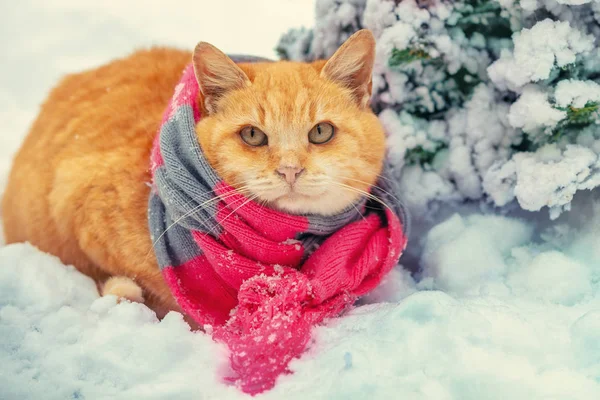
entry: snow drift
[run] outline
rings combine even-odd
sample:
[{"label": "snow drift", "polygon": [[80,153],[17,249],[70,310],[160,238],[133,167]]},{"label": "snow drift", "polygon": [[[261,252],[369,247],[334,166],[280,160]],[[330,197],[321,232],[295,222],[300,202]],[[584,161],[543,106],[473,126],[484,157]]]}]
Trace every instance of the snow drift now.
[{"label": "snow drift", "polygon": [[[600,397],[600,280],[598,216],[580,229],[577,236],[568,225],[545,232],[545,240],[531,245],[533,227],[524,221],[504,217],[475,215],[468,217],[454,216],[433,228],[424,241],[423,277],[418,284],[402,269],[396,269],[382,286],[366,300],[384,303],[359,305],[351,313],[315,329],[309,351],[290,365],[295,374],[280,377],[276,388],[256,398],[273,399],[385,399],[398,398],[431,399],[588,399]],[[143,304],[117,303],[115,298],[99,298],[93,281],[25,243],[0,248],[0,366],[0,399],[128,399],[132,398],[149,399],[242,399],[248,396],[220,382],[228,362],[226,349],[212,341],[208,334],[191,332],[178,313],[172,313],[160,322]]]}]

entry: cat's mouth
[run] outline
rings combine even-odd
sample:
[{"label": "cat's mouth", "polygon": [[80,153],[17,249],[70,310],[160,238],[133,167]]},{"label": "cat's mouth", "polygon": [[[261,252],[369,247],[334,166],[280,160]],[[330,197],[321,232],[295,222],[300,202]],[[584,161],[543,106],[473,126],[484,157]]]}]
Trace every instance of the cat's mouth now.
[{"label": "cat's mouth", "polygon": [[292,188],[288,193],[283,195],[278,198],[278,200],[283,198],[291,200],[304,200],[314,198],[314,196],[313,196],[296,191]]},{"label": "cat's mouth", "polygon": [[333,215],[343,210],[356,200],[356,195],[351,191],[341,191],[326,184],[317,184],[313,182],[284,187],[280,186],[267,193],[263,196],[259,196],[259,201],[264,201],[264,204],[271,208],[291,214],[300,215],[310,214],[329,215]]},{"label": "cat's mouth", "polygon": [[[331,185],[328,185],[326,180],[310,179],[305,178],[290,184],[281,180],[272,180],[261,185],[255,185],[249,189],[256,197],[257,201],[271,208],[292,214],[297,214],[316,213],[326,215],[332,214],[345,206],[347,200],[344,195],[338,197],[332,191]],[[337,204],[340,202],[345,204]]]},{"label": "cat's mouth", "polygon": [[311,209],[318,200],[318,198],[292,190],[278,197],[270,203],[271,207],[278,210],[294,214],[299,214],[307,212]]},{"label": "cat's mouth", "polygon": [[319,201],[319,196],[323,195],[324,191],[307,192],[307,191],[294,185],[292,186],[288,186],[283,193],[282,193],[270,202],[274,207],[281,210],[295,213],[298,212],[302,212],[313,207],[310,206]]},{"label": "cat's mouth", "polygon": [[286,198],[290,200],[299,200],[316,199],[326,193],[326,189],[323,185],[312,183],[314,182],[307,183],[301,181],[291,185],[287,185],[280,197],[281,198]]}]

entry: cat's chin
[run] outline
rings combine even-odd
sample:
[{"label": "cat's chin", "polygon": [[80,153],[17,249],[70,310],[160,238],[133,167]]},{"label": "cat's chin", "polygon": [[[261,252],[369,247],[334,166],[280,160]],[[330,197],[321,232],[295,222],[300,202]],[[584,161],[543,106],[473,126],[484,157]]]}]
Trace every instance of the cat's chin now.
[{"label": "cat's chin", "polygon": [[281,196],[269,203],[269,206],[277,210],[291,214],[307,214],[312,213],[310,209],[314,208],[314,203],[318,201],[315,197],[295,192],[290,192]]},{"label": "cat's chin", "polygon": [[318,195],[308,195],[293,191],[281,196],[275,200],[268,203],[271,208],[290,214],[298,215],[313,214],[317,214],[327,216],[337,214],[349,205],[344,202],[339,201],[332,202],[325,199],[322,193]]}]

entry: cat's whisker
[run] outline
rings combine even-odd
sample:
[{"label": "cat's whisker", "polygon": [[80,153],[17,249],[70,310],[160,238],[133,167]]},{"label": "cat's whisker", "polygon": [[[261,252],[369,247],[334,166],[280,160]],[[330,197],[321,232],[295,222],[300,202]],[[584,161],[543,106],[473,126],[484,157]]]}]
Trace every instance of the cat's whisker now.
[{"label": "cat's whisker", "polygon": [[247,198],[243,198],[247,201],[244,201],[241,205],[237,207],[228,214],[221,222],[217,222],[213,227],[209,228],[210,230],[211,231],[205,233],[205,235],[212,234],[216,234],[217,232],[212,231],[217,228],[218,225],[223,223],[224,222],[234,214],[241,208],[257,198],[258,198],[258,195],[252,195],[254,196]]},{"label": "cat's whisker", "polygon": [[194,207],[189,211],[170,224],[159,236],[153,243],[146,256],[144,260],[150,255],[156,245],[163,236],[172,228],[176,225],[182,220],[188,217],[212,202],[217,202],[239,194],[237,190],[235,191],[229,192],[224,195],[220,195],[210,199]]},{"label": "cat's whisker", "polygon": [[394,184],[397,183],[394,180],[380,174],[377,174],[377,177],[387,181]]},{"label": "cat's whisker", "polygon": [[[205,193],[215,193],[216,196],[196,206],[191,210],[179,218],[166,228],[164,232],[159,236],[153,244],[149,252],[149,254],[158,242],[171,228],[177,224],[182,220],[187,217],[191,215],[200,209],[209,205],[212,203],[216,203],[222,200],[225,200],[236,195],[243,195],[242,200],[246,198],[247,195],[251,193],[249,189],[249,185],[244,185],[244,183],[252,181],[251,179],[241,182],[242,186],[233,189],[222,194],[218,194],[213,190]],[[205,224],[206,227],[211,230],[215,227],[210,227]],[[233,204],[240,200],[234,200]],[[187,203],[188,204],[194,200],[192,200]]]},{"label": "cat's whisker", "polygon": [[265,199],[261,199],[263,200],[258,201],[258,203],[257,203],[260,208],[265,208],[263,207],[267,204],[267,200]]},{"label": "cat's whisker", "polygon": [[209,205],[212,203],[216,203],[222,200],[225,200],[234,196],[239,195],[245,196],[244,192],[240,193],[237,189],[226,193],[217,195],[217,196],[206,201],[196,206],[191,210],[179,218],[170,225],[163,234],[170,228],[175,225],[183,219],[191,215],[195,212]]},{"label": "cat's whisker", "polygon": [[[216,189],[215,189],[208,191],[204,192],[201,196],[212,194],[216,195],[214,196],[216,197],[212,197],[205,202],[216,201],[217,201],[222,198],[221,195],[220,195],[216,193]],[[195,197],[192,198],[192,199],[186,202],[184,206],[186,206],[190,204],[199,200],[199,198]],[[240,192],[244,191],[250,186],[246,185],[243,185],[245,186],[240,186],[236,191]],[[248,182],[252,180],[249,180],[245,182]]]},{"label": "cat's whisker", "polygon": [[238,193],[231,193],[222,197],[218,197],[211,199],[206,202],[195,207],[172,223],[166,228],[152,244],[145,256],[143,262],[146,262],[148,258],[151,254],[154,248],[158,242],[166,233],[183,219],[191,215],[197,211],[208,203],[215,201],[223,200],[233,196]]},{"label": "cat's whisker", "polygon": [[364,220],[366,220],[365,216],[360,211],[353,202],[352,205],[353,207],[362,218]]},{"label": "cat's whisker", "polygon": [[376,196],[363,190],[355,188],[351,186],[332,180],[331,183],[332,183],[341,187],[347,190],[360,194],[381,204],[388,209],[393,212],[393,210],[384,202]]},{"label": "cat's whisker", "polygon": [[392,193],[388,191],[385,190],[379,186],[375,185],[372,185],[367,182],[358,179],[342,176],[341,178],[354,181],[365,184],[378,189],[379,190],[395,199],[396,201],[401,202],[399,198]]}]

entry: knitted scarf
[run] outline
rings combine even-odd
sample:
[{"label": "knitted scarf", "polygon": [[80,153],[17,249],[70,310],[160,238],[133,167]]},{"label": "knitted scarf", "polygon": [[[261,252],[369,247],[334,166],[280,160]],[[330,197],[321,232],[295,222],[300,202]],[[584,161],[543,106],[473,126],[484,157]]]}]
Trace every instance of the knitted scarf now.
[{"label": "knitted scarf", "polygon": [[336,316],[361,296],[377,286],[384,276],[397,262],[406,244],[406,218],[403,207],[385,188],[388,181],[382,180],[371,192],[387,205],[363,200],[334,216],[290,215],[263,207],[239,194],[221,179],[208,163],[197,140],[195,126],[200,118],[198,106],[199,90],[191,65],[186,68],[167,109],[151,155],[153,182],[149,205],[149,226],[157,260],[166,281],[180,307],[216,338],[230,347],[231,375],[228,379],[234,382],[245,392],[253,394],[272,388],[278,375],[286,372],[289,361],[303,352],[309,341],[311,327],[329,317]]}]

